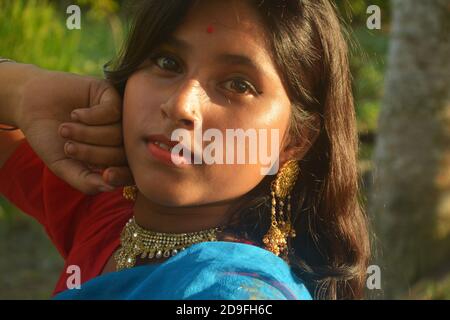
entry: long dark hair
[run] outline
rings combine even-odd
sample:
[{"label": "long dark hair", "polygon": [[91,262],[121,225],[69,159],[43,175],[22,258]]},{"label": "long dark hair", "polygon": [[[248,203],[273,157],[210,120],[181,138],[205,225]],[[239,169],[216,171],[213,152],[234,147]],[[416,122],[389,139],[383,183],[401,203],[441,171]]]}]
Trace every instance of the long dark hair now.
[{"label": "long dark hair", "polygon": [[[312,140],[304,157],[299,161],[301,173],[292,194],[292,215],[297,235],[291,244],[293,250],[288,257],[293,271],[303,280],[317,299],[358,299],[363,297],[366,273],[370,252],[366,219],[358,201],[357,138],[347,48],[333,2],[326,0],[247,0],[248,4],[256,10],[264,23],[271,46],[273,57],[292,104],[291,120],[289,133],[291,139],[307,139],[313,130],[318,138]],[[174,32],[196,0],[148,0],[137,3],[129,39],[122,52],[105,70],[105,74],[123,95],[127,79],[148,57],[149,52],[164,41],[167,36]],[[236,231],[246,237],[260,242],[270,225],[269,175],[245,197],[245,204],[235,211]]]}]

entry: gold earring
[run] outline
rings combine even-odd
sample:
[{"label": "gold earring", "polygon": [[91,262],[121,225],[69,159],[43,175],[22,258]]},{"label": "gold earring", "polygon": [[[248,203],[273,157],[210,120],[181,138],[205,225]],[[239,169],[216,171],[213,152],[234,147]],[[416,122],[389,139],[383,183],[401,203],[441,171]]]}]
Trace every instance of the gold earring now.
[{"label": "gold earring", "polygon": [[[271,225],[268,231],[263,238],[266,249],[278,256],[282,253],[283,255],[283,259],[287,260],[287,246],[288,248],[287,237],[295,238],[296,234],[291,222],[291,211],[290,194],[296,182],[299,172],[299,166],[297,160],[289,160],[284,164],[271,184],[272,207],[271,208]],[[287,199],[287,207],[286,218],[283,211],[285,203],[285,199]],[[278,218],[277,216],[277,197],[279,201],[279,206]]]},{"label": "gold earring", "polygon": [[135,185],[131,186],[125,186],[123,189],[123,197],[127,200],[131,201],[135,201],[137,196],[137,186]]}]

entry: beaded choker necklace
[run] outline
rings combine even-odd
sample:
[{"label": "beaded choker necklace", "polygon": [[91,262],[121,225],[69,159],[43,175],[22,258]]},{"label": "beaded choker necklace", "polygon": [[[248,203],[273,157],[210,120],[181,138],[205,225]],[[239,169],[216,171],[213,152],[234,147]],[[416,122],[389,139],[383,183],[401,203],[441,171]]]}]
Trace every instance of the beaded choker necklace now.
[{"label": "beaded choker necklace", "polygon": [[158,259],[171,257],[184,250],[189,246],[198,243],[208,241],[217,241],[217,233],[223,230],[219,227],[196,232],[175,234],[169,233],[163,233],[146,230],[138,225],[133,217],[128,221],[121,234],[121,246],[114,256],[117,266],[117,271],[127,268],[131,268],[135,265],[138,255],[143,259]]}]

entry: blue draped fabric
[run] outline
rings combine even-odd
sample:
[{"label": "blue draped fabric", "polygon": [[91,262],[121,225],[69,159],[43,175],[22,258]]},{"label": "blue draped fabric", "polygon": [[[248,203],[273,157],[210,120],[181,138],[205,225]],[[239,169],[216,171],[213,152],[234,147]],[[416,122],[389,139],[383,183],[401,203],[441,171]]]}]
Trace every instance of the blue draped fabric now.
[{"label": "blue draped fabric", "polygon": [[80,289],[67,290],[56,295],[53,299],[76,299],[89,300],[118,299],[122,300],[132,299],[143,300],[147,299],[168,300],[300,300],[310,300],[311,296],[301,279],[294,274],[289,266],[284,260],[268,251],[256,246],[242,243],[221,241],[196,243],[162,263],[139,266],[121,271],[108,273],[92,279],[82,284]]}]

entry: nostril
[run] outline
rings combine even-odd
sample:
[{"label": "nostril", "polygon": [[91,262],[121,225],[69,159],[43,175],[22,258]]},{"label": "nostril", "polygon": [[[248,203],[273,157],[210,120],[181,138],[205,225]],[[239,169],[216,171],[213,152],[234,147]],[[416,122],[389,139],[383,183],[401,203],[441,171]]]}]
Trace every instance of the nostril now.
[{"label": "nostril", "polygon": [[185,126],[190,128],[194,126],[194,122],[190,120],[184,119],[180,119],[180,122]]}]

